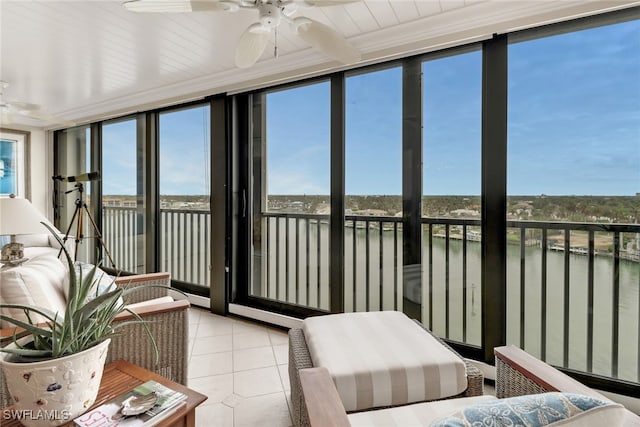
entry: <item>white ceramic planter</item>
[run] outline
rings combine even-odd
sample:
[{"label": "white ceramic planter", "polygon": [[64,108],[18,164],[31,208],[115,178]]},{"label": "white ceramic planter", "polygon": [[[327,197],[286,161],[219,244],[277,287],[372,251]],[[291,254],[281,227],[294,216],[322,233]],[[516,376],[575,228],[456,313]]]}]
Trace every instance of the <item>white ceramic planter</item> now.
[{"label": "white ceramic planter", "polygon": [[[21,422],[27,427],[57,426],[69,421],[83,413],[95,402],[99,387],[110,340],[109,339],[85,351],[56,359],[29,363],[17,363],[5,361],[10,355],[6,353],[0,353],[0,364],[3,369],[9,391],[14,401],[16,410]],[[29,340],[28,336],[22,340]]]}]

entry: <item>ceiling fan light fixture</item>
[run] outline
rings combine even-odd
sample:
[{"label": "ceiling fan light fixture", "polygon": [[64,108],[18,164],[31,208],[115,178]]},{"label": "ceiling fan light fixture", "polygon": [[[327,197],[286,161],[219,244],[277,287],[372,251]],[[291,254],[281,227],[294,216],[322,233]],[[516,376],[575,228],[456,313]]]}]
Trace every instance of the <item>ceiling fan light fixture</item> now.
[{"label": "ceiling fan light fixture", "polygon": [[281,12],[280,7],[273,3],[259,3],[258,6],[260,23],[264,26],[271,28],[275,28],[280,24],[281,18]]}]

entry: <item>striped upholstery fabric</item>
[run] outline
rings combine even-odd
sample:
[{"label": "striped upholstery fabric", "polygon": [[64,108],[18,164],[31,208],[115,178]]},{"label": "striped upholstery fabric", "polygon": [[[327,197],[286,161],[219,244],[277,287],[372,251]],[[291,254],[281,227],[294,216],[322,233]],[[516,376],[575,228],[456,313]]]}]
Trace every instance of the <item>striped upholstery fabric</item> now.
[{"label": "striped upholstery fabric", "polygon": [[428,426],[435,421],[474,404],[483,402],[498,401],[496,397],[488,395],[443,400],[432,402],[425,402],[391,408],[359,412],[348,414],[348,417],[351,427],[423,427]]},{"label": "striped upholstery fabric", "polygon": [[445,398],[459,394],[467,388],[464,362],[427,332],[401,312],[385,311],[381,312],[347,313],[307,318],[303,324],[303,330],[314,366],[326,367],[331,374],[346,410],[353,411]]}]

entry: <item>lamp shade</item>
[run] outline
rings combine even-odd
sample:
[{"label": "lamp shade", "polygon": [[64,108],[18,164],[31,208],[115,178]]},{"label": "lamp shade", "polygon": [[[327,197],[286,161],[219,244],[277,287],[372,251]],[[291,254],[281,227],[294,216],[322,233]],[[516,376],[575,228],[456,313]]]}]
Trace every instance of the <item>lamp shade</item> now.
[{"label": "lamp shade", "polygon": [[42,213],[39,212],[28,200],[21,198],[0,198],[0,235],[15,235],[48,233],[48,229],[40,222],[43,222],[52,227],[53,226]]}]

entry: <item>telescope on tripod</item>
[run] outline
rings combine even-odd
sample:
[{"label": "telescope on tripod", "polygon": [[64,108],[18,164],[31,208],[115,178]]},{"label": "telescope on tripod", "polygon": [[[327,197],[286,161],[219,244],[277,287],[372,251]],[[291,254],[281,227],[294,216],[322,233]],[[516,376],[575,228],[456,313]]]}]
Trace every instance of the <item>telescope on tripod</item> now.
[{"label": "telescope on tripod", "polygon": [[[75,209],[63,239],[63,244],[68,240],[70,232],[75,222],[76,227],[75,240],[74,261],[77,260],[78,247],[84,236],[84,228],[83,213],[88,217],[93,228],[94,235],[103,249],[110,263],[112,268],[116,268],[115,264],[112,257],[105,244],[101,234],[93,217],[90,212],[86,203],[83,198],[84,190],[84,182],[99,180],[100,176],[98,172],[91,172],[73,176],[64,177],[60,176],[52,176],[53,181],[76,183],[72,189],[65,192],[67,194],[77,191],[79,196],[75,201]],[[61,248],[58,254],[58,258],[64,249]]]}]

